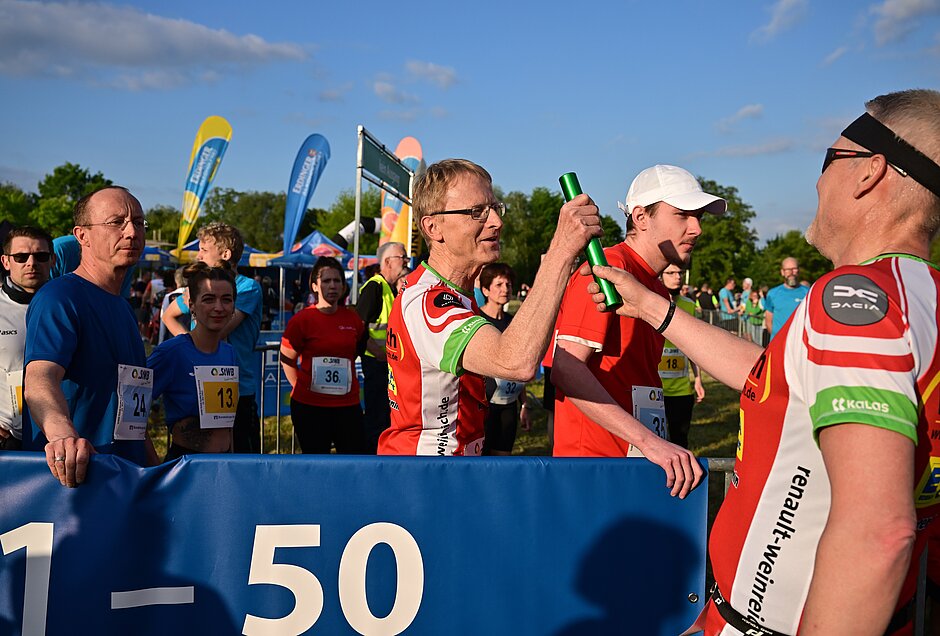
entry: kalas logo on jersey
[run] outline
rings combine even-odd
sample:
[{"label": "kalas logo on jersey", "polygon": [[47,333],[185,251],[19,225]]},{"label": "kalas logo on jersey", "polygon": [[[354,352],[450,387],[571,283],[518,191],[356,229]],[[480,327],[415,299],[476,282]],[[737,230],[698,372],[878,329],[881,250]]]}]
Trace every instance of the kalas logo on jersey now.
[{"label": "kalas logo on jersey", "polygon": [[858,411],[873,411],[887,414],[891,411],[888,403],[864,400],[860,400],[841,398],[834,398],[832,401],[832,408],[835,412]]},{"label": "kalas logo on jersey", "polygon": [[857,274],[845,274],[834,278],[827,283],[823,292],[823,306],[828,316],[839,323],[851,326],[863,326],[873,324],[884,318],[888,308],[887,296],[884,291],[868,278]]}]

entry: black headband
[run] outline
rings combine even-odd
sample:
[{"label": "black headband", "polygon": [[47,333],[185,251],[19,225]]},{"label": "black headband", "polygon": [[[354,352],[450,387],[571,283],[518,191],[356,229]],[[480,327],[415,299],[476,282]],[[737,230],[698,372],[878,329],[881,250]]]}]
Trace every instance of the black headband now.
[{"label": "black headband", "polygon": [[878,154],[883,154],[888,162],[901,170],[940,198],[940,166],[875,118],[866,112],[854,121],[842,132],[842,136]]}]

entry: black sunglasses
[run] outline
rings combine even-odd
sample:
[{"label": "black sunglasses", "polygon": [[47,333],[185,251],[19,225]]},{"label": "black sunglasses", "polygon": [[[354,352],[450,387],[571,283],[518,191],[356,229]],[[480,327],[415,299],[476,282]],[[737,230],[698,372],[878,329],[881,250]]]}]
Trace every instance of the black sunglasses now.
[{"label": "black sunglasses", "polygon": [[874,156],[876,153],[865,151],[859,151],[848,149],[835,148],[829,147],[826,152],[821,172],[825,172],[828,167],[834,160],[846,158],[868,158]]},{"label": "black sunglasses", "polygon": [[[829,147],[826,152],[821,172],[825,172],[828,167],[834,160],[848,158],[869,158],[881,153],[877,153],[866,151],[860,151],[848,149]],[[900,174],[905,177],[909,174],[900,168],[889,162],[889,165]]]},{"label": "black sunglasses", "polygon": [[44,252],[22,253],[14,253],[9,255],[16,263],[21,264],[26,263],[31,256],[33,257],[35,262],[44,263],[49,261],[51,257],[51,252],[43,251]]}]

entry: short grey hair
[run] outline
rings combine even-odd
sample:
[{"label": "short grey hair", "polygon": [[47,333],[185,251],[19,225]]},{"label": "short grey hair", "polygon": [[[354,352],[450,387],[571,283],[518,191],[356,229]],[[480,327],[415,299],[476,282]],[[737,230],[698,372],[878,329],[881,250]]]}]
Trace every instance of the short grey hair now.
[{"label": "short grey hair", "polygon": [[378,247],[376,254],[379,267],[381,268],[387,253],[390,249],[394,247],[398,247],[404,250],[404,245],[399,242],[386,242]]}]

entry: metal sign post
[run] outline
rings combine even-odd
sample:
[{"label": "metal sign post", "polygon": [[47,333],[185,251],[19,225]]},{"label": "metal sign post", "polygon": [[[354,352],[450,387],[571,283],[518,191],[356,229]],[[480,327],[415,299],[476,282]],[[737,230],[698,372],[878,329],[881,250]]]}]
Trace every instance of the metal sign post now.
[{"label": "metal sign post", "polygon": [[358,299],[358,286],[361,210],[362,180],[364,179],[384,190],[407,205],[411,205],[411,195],[414,173],[385,146],[366,130],[363,126],[359,124],[358,129],[356,192],[355,211],[355,233],[353,241],[354,269],[354,283],[351,290],[351,300],[354,305]]}]

